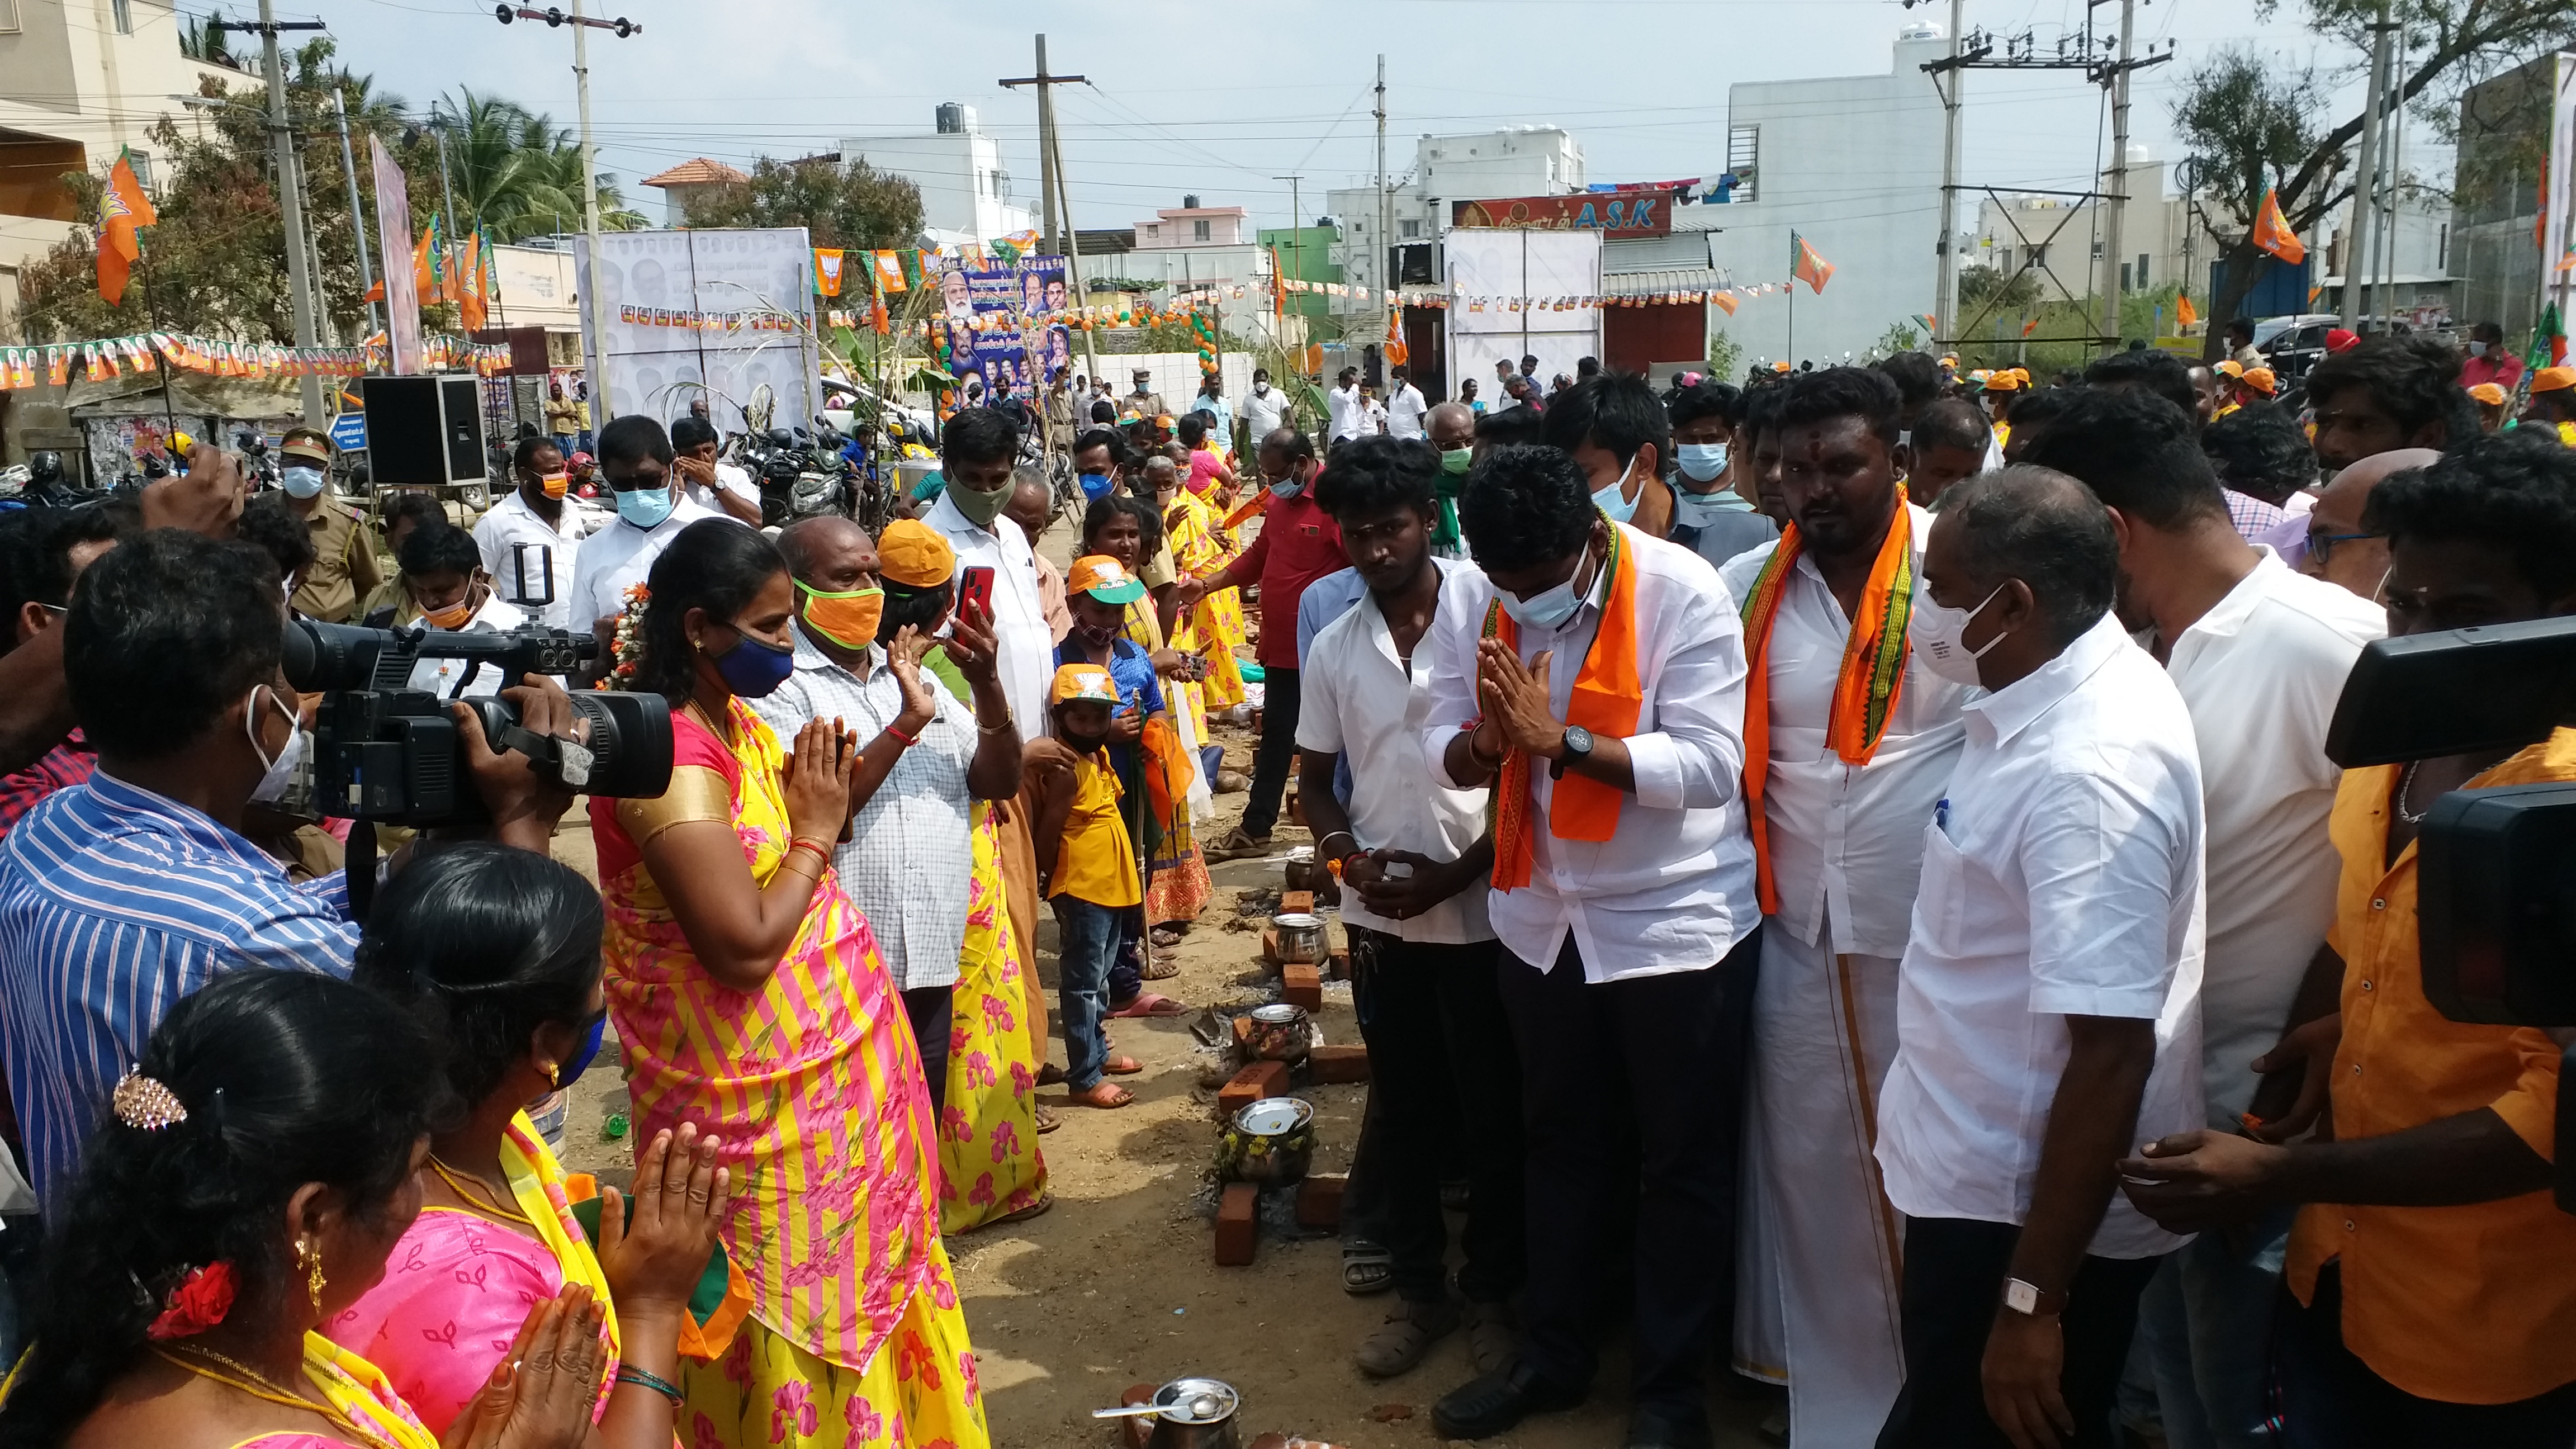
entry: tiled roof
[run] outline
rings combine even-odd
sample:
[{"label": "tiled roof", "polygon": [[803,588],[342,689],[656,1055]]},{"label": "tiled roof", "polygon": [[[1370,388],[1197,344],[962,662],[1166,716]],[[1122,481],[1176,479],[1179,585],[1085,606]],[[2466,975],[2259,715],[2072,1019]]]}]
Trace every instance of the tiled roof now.
[{"label": "tiled roof", "polygon": [[639,184],[652,187],[665,187],[747,181],[746,174],[725,164],[701,157],[692,159],[644,180]]}]

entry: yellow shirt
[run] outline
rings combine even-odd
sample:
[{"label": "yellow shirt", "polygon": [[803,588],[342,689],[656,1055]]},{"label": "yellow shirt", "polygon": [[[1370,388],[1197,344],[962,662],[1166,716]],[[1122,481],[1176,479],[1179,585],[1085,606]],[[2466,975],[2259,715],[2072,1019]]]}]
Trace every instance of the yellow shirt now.
[{"label": "yellow shirt", "polygon": [[[2343,1340],[2376,1374],[2410,1394],[2454,1403],[2501,1404],[2528,1398],[2576,1380],[2576,1216],[2560,1212],[2547,1190],[2496,1201],[2443,1208],[2307,1204],[2295,1222],[2287,1262],[2290,1286],[2303,1303],[2312,1300],[2317,1273],[2328,1260],[2340,1260]],[[2330,818],[2329,835],[2344,859],[2329,942],[2343,958],[2342,1034],[2332,1073],[2331,1114],[2336,1140],[2374,1138],[2487,1106],[2545,1160],[2553,1157],[2559,1050],[2540,1030],[2455,1022],[2436,1012],[2423,993],[2417,942],[2417,847],[2384,866],[2391,797],[2400,766],[2347,771]],[[2473,788],[2576,780],[2576,730],[2563,729],[2472,780]]]},{"label": "yellow shirt", "polygon": [[1142,904],[1140,866],[1120,807],[1124,793],[1104,749],[1082,758],[1076,765],[1074,796],[1063,828],[1058,860],[1050,881],[1049,896],[1068,895],[1094,905],[1116,909]]},{"label": "yellow shirt", "polygon": [[1992,424],[1992,432],[1995,445],[1998,451],[2008,446],[2013,427],[2009,421],[1998,421]]}]

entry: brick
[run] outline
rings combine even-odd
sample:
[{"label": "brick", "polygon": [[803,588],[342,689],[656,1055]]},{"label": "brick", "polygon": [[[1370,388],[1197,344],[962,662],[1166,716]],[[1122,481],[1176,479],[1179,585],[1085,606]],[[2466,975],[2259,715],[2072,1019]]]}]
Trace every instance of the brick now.
[{"label": "brick", "polygon": [[[1122,1440],[1128,1449],[1145,1449],[1151,1432],[1152,1420],[1130,1417],[1120,1421]],[[1151,1402],[1156,1390],[1154,1384],[1138,1383],[1130,1385],[1121,1396],[1120,1403],[1122,1407]]]},{"label": "brick", "polygon": [[1310,1051],[1309,1062],[1314,1080],[1319,1083],[1332,1084],[1364,1083],[1370,1080],[1370,1063],[1368,1049],[1365,1045],[1324,1045],[1315,1047]]},{"label": "brick", "polygon": [[1250,1051],[1252,1031],[1253,1022],[1249,1014],[1236,1016],[1231,1019],[1232,1040],[1238,1050]]},{"label": "brick", "polygon": [[1258,1190],[1252,1183],[1229,1184],[1222,1190],[1215,1228],[1214,1257],[1218,1266],[1248,1266],[1254,1261],[1258,1234]]},{"label": "brick", "polygon": [[1342,980],[1352,980],[1348,948],[1345,944],[1332,947],[1327,958],[1327,974],[1331,979]]},{"label": "brick", "polygon": [[1321,973],[1318,966],[1291,964],[1282,967],[1283,989],[1283,1000],[1311,1011],[1322,1008]]},{"label": "brick", "polygon": [[1282,1062],[1265,1060],[1249,1064],[1231,1078],[1220,1091],[1218,1101],[1221,1114],[1230,1120],[1236,1112],[1258,1100],[1286,1094],[1289,1084],[1287,1065]]},{"label": "brick", "polygon": [[1279,943],[1276,929],[1265,925],[1260,932],[1261,945],[1260,956],[1264,963],[1275,966],[1279,963]]},{"label": "brick", "polygon": [[1313,914],[1316,908],[1312,890],[1289,890],[1282,892],[1278,914]]},{"label": "brick", "polygon": [[1339,1230],[1341,1218],[1341,1206],[1348,1179],[1346,1175],[1320,1175],[1310,1174],[1299,1183],[1295,1207],[1296,1219],[1302,1227],[1327,1231]]}]

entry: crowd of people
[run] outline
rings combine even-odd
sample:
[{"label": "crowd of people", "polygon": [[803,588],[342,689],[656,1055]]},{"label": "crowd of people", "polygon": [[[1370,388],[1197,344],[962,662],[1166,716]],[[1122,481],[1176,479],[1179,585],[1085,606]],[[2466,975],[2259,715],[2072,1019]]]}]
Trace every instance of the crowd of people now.
[{"label": "crowd of people", "polygon": [[[1054,1108],[1127,1106],[1112,1023],[1189,1010],[1153,988],[1211,892],[1207,863],[1269,852],[1291,778],[1345,928],[1374,1079],[1345,1205],[1342,1284],[1397,1305],[1353,1353],[1363,1374],[1392,1378],[1462,1331],[1475,1372],[1430,1410],[1442,1435],[1488,1439],[1593,1392],[1603,1307],[1626,1310],[1633,1449],[1706,1446],[1709,1362],[1784,1386],[1792,1445],[2106,1445],[2145,1412],[2174,1446],[2565,1445],[2576,1440],[2576,1225],[2550,1200],[2559,1045],[2548,1032],[2449,1021],[2427,1001],[2417,956],[2415,836],[2451,789],[2576,780],[2576,734],[2347,773],[2324,750],[2347,673],[2372,638],[2576,614],[2576,458],[2550,423],[2571,379],[2536,373],[2524,426],[2492,432],[2448,347],[2387,337],[2337,347],[2289,408],[2259,361],[2223,372],[2136,350],[2044,387],[1926,357],[1667,387],[1587,365],[1548,392],[1506,361],[1502,408],[1343,381],[1322,447],[1266,385],[1228,409],[1213,381],[1175,418],[1150,390],[1071,443],[1087,503],[1069,568],[1038,553],[1054,500],[1004,411],[966,407],[944,425],[938,500],[874,536],[840,518],[753,528],[687,419],[609,418],[590,441],[619,521],[588,537],[565,504],[566,438],[524,440],[511,492],[468,533],[437,508],[388,510],[391,580],[361,519],[311,485],[328,443],[290,434],[285,488],[249,498],[237,461],[208,446],[134,498],[1,518],[0,1067],[7,1081],[0,1446],[949,1445],[991,1439],[947,1239],[1046,1211]],[[317,700],[290,679],[280,627],[296,616],[470,629],[549,623],[601,641],[590,676],[497,679],[425,658],[411,684],[452,704],[475,821],[407,836],[354,892],[315,772]],[[578,738],[568,686],[650,694],[669,707],[672,775],[655,798],[587,798],[596,882],[551,857],[572,794],[460,700],[497,689],[533,737]],[[548,1130],[613,1035],[637,1130],[630,1190],[565,1171]],[[1229,781],[1211,731],[1260,685],[1254,770]],[[1041,900],[1057,926],[1055,1031],[1037,973]],[[1202,843],[1216,791],[1243,788],[1241,823]]]}]

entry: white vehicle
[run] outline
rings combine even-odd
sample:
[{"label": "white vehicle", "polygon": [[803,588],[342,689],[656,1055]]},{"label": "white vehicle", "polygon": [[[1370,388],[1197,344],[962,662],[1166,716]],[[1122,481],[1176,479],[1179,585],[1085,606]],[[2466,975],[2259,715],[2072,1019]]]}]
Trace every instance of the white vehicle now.
[{"label": "white vehicle", "polygon": [[887,415],[901,418],[907,429],[922,438],[935,439],[938,435],[938,423],[934,414],[898,401],[889,402],[868,386],[826,376],[816,379],[827,395],[827,406],[822,416],[845,435],[855,432],[856,412],[853,403],[869,403]]}]

